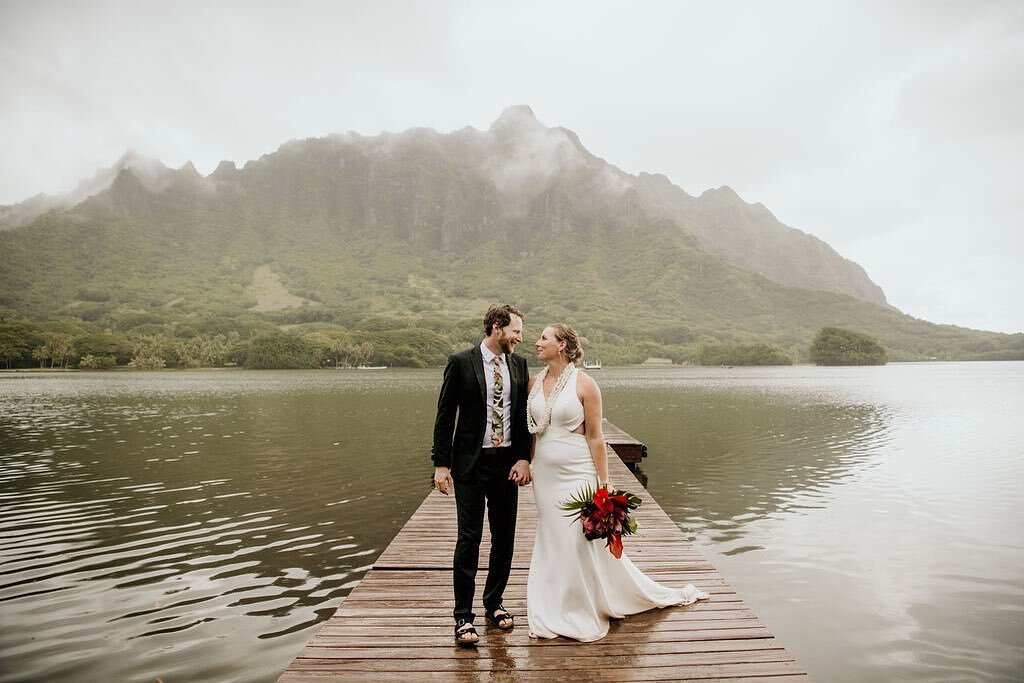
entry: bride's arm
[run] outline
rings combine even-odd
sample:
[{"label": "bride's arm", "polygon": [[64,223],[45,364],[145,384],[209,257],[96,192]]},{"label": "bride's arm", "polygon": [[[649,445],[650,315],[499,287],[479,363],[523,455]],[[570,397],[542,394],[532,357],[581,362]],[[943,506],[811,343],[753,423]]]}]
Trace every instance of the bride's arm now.
[{"label": "bride's arm", "polygon": [[604,486],[609,483],[608,466],[606,444],[603,436],[602,421],[602,398],[600,390],[596,382],[588,375],[580,373],[577,383],[578,395],[584,409],[585,436],[598,476],[600,485]]},{"label": "bride's arm", "polygon": [[[531,434],[530,457],[530,463],[532,464],[535,456],[536,440],[536,435]],[[528,379],[527,396],[529,397],[532,391],[534,383],[536,380],[536,375]],[[527,412],[531,409],[529,405],[527,405]]]}]

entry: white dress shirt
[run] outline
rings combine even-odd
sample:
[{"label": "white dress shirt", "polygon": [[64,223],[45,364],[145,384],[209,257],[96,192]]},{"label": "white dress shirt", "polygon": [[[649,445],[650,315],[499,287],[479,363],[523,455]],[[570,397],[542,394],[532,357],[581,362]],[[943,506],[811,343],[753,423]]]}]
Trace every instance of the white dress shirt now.
[{"label": "white dress shirt", "polygon": [[[494,396],[494,364],[497,357],[482,341],[480,347],[483,358],[485,385],[486,415],[483,448],[493,448],[491,417],[491,408]],[[504,439],[500,447],[511,446],[511,402],[510,398],[511,382],[507,356],[503,355],[501,366],[503,393],[502,399],[503,411]]]}]

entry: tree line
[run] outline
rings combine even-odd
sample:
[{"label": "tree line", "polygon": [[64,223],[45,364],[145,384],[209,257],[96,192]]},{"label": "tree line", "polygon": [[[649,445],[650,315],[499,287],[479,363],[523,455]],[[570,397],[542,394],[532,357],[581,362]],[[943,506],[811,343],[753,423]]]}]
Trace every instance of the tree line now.
[{"label": "tree line", "polygon": [[[179,328],[176,333],[99,332],[71,319],[48,324],[33,322],[0,322],[0,362],[4,368],[83,369],[94,370],[129,368],[144,370],[235,366],[256,369],[288,369],[337,368],[379,365],[398,367],[441,367],[451,351],[472,343],[472,335],[417,328],[354,332],[330,325],[313,325],[286,331],[271,325],[248,330],[199,331],[190,327]],[[861,332],[834,327],[820,329],[808,349],[788,348],[765,342],[735,343],[705,343],[687,346],[649,342],[624,344],[619,340],[600,340],[596,353],[610,365],[642,362],[649,357],[666,357],[677,364],[740,366],[790,365],[799,361],[802,353],[817,365],[858,365],[887,363],[887,353],[878,340]]]},{"label": "tree line", "polygon": [[379,349],[371,340],[321,333],[294,334],[275,330],[244,338],[236,331],[213,334],[197,334],[183,338],[156,335],[53,331],[30,323],[0,323],[0,361],[6,369],[37,367],[44,369],[66,369],[73,368],[97,370],[125,367],[147,370],[166,368],[187,368],[241,366],[255,368],[296,368],[349,367],[368,364],[379,358],[396,365],[423,365],[422,359],[399,357],[385,349]]}]

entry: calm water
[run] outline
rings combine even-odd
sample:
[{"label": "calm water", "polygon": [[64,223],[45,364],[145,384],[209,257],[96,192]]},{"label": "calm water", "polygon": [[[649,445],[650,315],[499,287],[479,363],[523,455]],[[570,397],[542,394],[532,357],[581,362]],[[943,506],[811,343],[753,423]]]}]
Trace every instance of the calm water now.
[{"label": "calm water", "polygon": [[[429,490],[429,438],[440,371],[383,371],[0,374],[0,681],[273,681],[354,586]],[[812,675],[821,681],[1024,681],[1024,499],[1024,363],[893,365],[877,368],[682,369],[612,369],[599,372],[609,419],[648,444],[651,454],[644,466],[652,493]]]}]

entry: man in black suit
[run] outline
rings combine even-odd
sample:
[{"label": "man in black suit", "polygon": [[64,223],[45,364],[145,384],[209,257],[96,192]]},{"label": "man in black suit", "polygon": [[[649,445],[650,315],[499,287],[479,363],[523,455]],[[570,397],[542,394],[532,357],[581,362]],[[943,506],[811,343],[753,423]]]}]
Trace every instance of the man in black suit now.
[{"label": "man in black suit", "polygon": [[523,337],[522,312],[508,304],[490,307],[484,318],[485,337],[479,346],[451,355],[444,371],[434,429],[432,455],[435,485],[443,495],[455,491],[458,525],[458,534],[453,565],[455,640],[459,645],[472,646],[480,639],[474,627],[473,602],[486,499],[491,545],[483,601],[487,621],[506,631],[514,628],[513,616],[501,605],[511,568],[516,522],[518,487],[530,482],[531,439],[526,422],[527,387],[529,378],[526,360],[512,352]]}]

